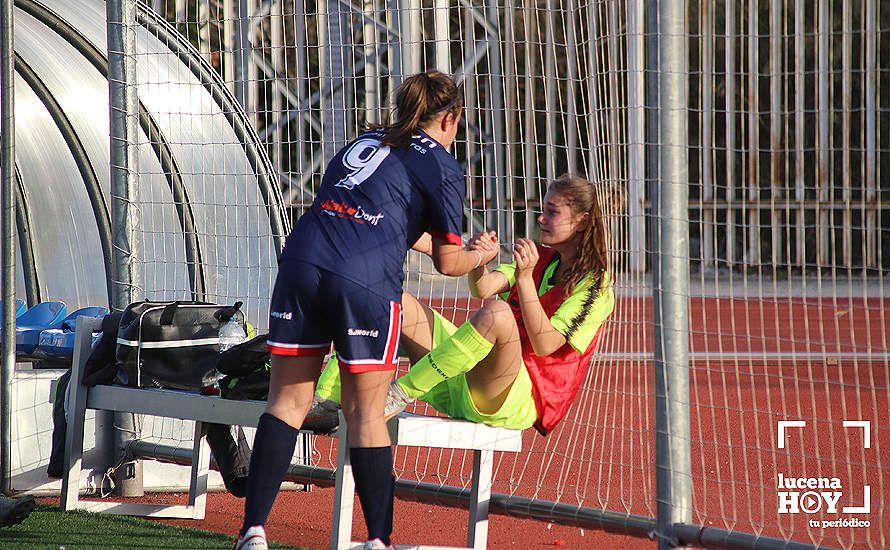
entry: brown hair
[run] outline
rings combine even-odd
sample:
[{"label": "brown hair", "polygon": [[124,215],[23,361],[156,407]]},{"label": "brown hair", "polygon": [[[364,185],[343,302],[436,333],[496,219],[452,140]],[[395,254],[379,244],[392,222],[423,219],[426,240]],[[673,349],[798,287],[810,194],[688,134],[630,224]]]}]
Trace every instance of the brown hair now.
[{"label": "brown hair", "polygon": [[374,128],[384,130],[388,134],[380,141],[393,147],[406,147],[410,142],[412,137],[418,129],[432,120],[441,113],[448,112],[457,115],[463,107],[463,101],[457,85],[451,77],[437,70],[432,70],[413,75],[402,82],[395,94],[395,102],[394,122],[384,125],[375,126]]},{"label": "brown hair", "polygon": [[589,222],[579,242],[579,247],[573,265],[561,275],[559,283],[563,284],[569,293],[587,273],[593,273],[596,278],[601,277],[603,272],[609,271],[609,262],[607,216],[602,205],[607,204],[610,212],[621,210],[623,200],[618,192],[606,185],[596,186],[584,178],[565,174],[552,181],[547,190],[562,196],[570,206],[575,214],[587,212],[589,216]]}]

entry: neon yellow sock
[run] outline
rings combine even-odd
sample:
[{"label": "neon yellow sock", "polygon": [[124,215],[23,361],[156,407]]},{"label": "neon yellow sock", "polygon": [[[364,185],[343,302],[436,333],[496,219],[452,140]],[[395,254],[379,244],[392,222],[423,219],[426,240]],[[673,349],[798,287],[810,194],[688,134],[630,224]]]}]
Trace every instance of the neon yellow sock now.
[{"label": "neon yellow sock", "polygon": [[445,380],[459,375],[468,371],[488,355],[493,347],[492,343],[479,334],[473,325],[467,320],[453,335],[439,344],[410,368],[407,374],[399,378],[398,382],[400,386],[408,396],[416,399],[421,397]]},{"label": "neon yellow sock", "polygon": [[339,403],[341,402],[341,383],[339,365],[336,354],[332,354],[325,366],[317,382],[315,394],[321,397]]}]

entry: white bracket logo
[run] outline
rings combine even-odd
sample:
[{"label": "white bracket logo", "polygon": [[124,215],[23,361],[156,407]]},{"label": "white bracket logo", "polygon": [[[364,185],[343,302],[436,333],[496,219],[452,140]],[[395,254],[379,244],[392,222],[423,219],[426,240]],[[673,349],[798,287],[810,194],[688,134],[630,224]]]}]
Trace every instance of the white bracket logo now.
[{"label": "white bracket logo", "polygon": [[806,421],[778,421],[778,448],[785,448],[785,427],[806,427]]},{"label": "white bracket logo", "polygon": [[[814,513],[821,509],[820,497],[826,504],[827,511],[831,513],[836,512],[836,504],[841,492],[825,492],[819,493],[812,491],[803,492],[779,491],[780,504],[779,513],[796,513],[801,510],[807,513]],[[796,489],[813,488],[823,485],[827,488],[840,488],[838,478],[794,478],[780,473],[778,477],[779,481],[779,489]],[[804,428],[808,425],[805,420],[795,421],[777,421],[777,448],[785,449],[786,429],[791,428]],[[870,428],[870,421],[852,420],[845,420],[841,423],[845,429],[853,429],[860,428],[864,431],[862,437],[863,448],[869,449],[871,445]],[[844,506],[840,512],[846,514],[870,513],[870,485],[863,485],[863,506]]]},{"label": "white bracket logo", "polygon": [[845,428],[850,427],[859,427],[863,429],[863,448],[867,449],[870,448],[870,421],[856,421],[846,420],[842,423]]}]

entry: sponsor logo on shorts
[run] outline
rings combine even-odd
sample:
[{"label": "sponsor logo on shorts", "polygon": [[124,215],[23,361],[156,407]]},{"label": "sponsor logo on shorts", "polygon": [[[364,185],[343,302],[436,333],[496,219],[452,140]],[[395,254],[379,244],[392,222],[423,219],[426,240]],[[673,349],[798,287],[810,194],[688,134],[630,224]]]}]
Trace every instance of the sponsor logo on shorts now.
[{"label": "sponsor logo on shorts", "polygon": [[269,316],[276,318],[286,320],[292,320],[293,316],[293,312],[286,312],[272,311]]},{"label": "sponsor logo on shorts", "polygon": [[377,338],[379,335],[379,330],[373,329],[366,329],[348,328],[347,333],[350,336],[355,336]]}]

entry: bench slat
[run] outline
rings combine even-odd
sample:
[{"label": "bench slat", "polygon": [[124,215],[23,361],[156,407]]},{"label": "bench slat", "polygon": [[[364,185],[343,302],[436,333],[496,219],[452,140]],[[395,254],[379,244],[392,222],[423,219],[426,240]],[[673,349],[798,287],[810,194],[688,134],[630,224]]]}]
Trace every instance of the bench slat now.
[{"label": "bench slat", "polygon": [[260,416],[265,409],[266,403],[261,401],[223,399],[217,396],[206,396],[193,393],[164,389],[142,388],[134,388],[122,386],[96,386],[89,389],[87,397],[87,408],[114,411],[123,411],[163,417],[173,417],[186,420],[256,427]]},{"label": "bench slat", "polygon": [[[174,417],[188,420],[255,427],[265,408],[266,402],[247,400],[229,400],[218,397],[166,389],[134,388],[119,386],[97,386],[89,389],[87,396],[87,408],[114,411],[123,411],[163,417]],[[402,413],[390,421],[389,428],[393,443],[406,446],[433,447],[453,449],[469,449],[520,452],[522,432],[442,417],[436,417],[407,413]]]},{"label": "bench slat", "polygon": [[493,427],[483,424],[448,418],[419,415],[408,413],[402,413],[389,422],[390,437],[394,444],[406,446],[431,447],[454,449],[488,450],[517,452],[521,451],[522,431]]}]

